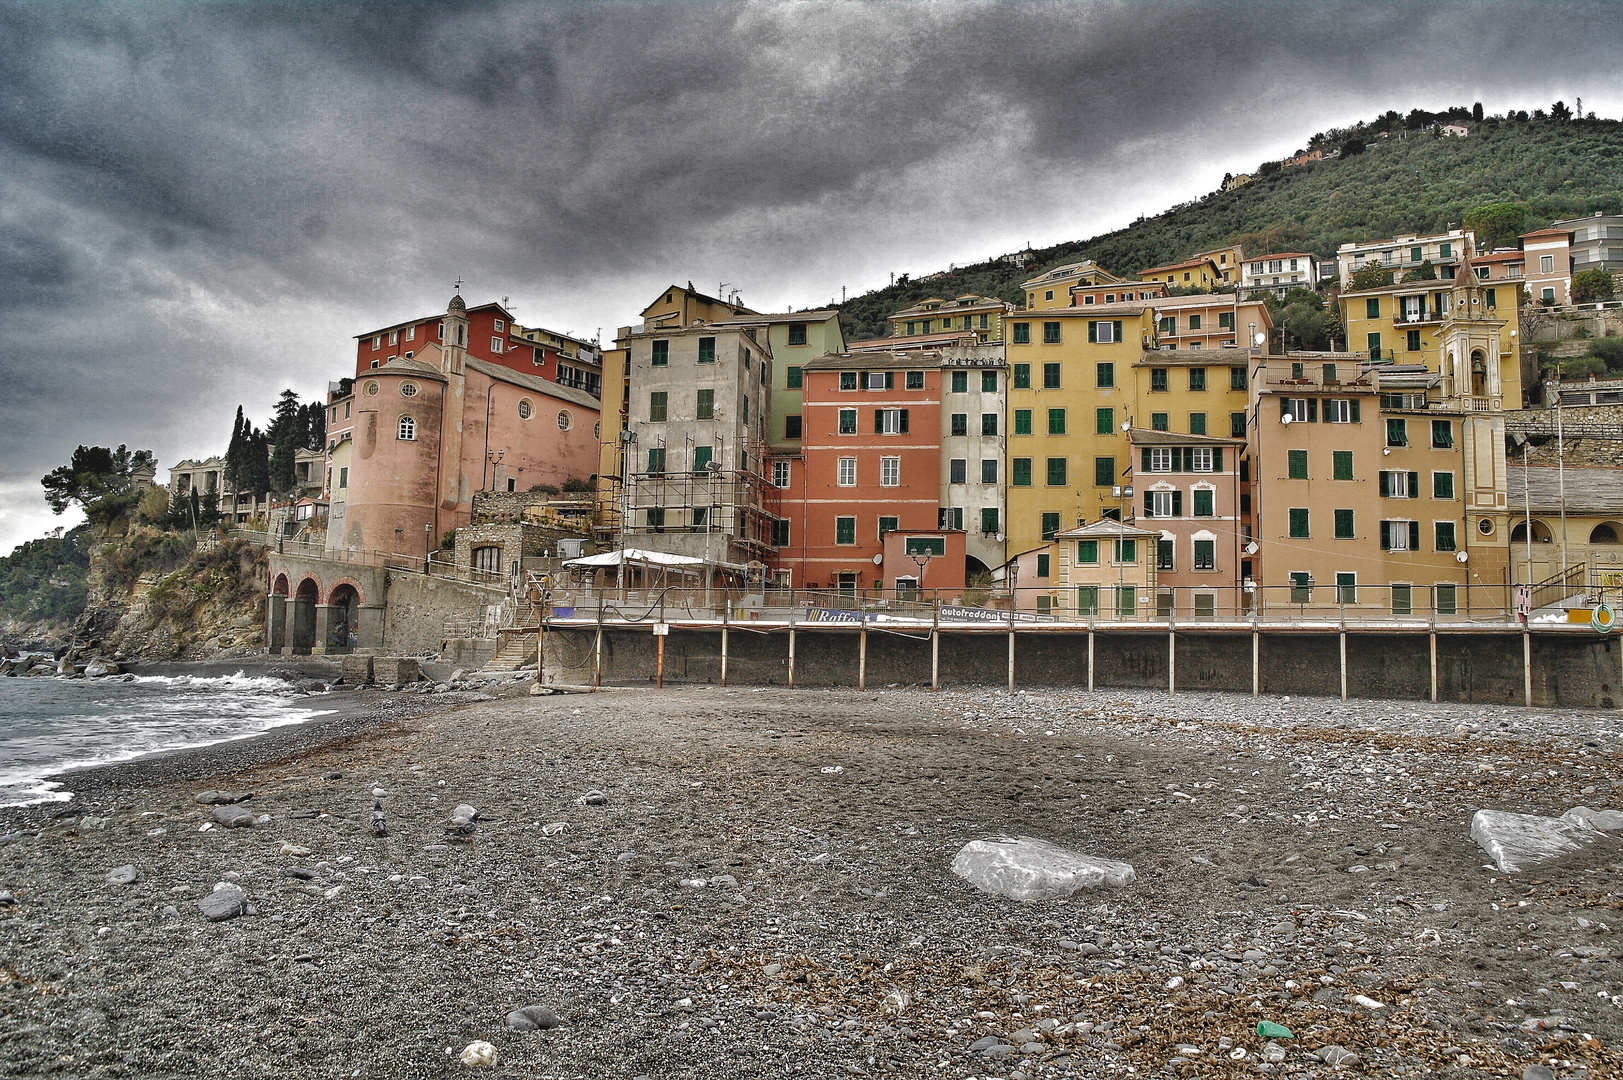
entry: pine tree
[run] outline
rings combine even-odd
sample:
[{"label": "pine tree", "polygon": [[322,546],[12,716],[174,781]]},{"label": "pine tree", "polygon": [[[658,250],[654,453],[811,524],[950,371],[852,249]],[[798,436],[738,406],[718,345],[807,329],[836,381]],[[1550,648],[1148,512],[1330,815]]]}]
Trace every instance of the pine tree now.
[{"label": "pine tree", "polygon": [[309,438],[306,444],[307,449],[320,452],[325,450],[327,412],[325,406],[319,402],[311,402],[307,407],[307,425],[309,433]]}]

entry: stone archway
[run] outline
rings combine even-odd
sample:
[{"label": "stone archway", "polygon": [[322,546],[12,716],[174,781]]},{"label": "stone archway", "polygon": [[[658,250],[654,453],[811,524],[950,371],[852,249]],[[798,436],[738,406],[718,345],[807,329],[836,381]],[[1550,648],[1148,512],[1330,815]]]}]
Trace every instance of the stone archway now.
[{"label": "stone archway", "polygon": [[290,583],[286,573],[280,573],[273,580],[270,594],[267,598],[265,636],[267,652],[273,656],[281,653],[287,648],[287,608]]},{"label": "stone archway", "polygon": [[326,616],[323,637],[328,655],[350,653],[360,642],[358,623],[361,600],[358,590],[353,584],[345,582],[337,585],[330,591],[325,611]]},{"label": "stone archway", "polygon": [[305,577],[299,584],[292,600],[292,614],[290,621],[291,651],[296,654],[305,655],[312,653],[317,642],[317,606],[320,600],[320,585],[313,577]]}]

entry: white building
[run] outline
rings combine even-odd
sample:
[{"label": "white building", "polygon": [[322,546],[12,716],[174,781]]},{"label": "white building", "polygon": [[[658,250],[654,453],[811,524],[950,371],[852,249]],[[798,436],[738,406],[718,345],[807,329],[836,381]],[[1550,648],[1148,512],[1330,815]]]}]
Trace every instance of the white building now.
[{"label": "white building", "polygon": [[1240,290],[1242,296],[1250,297],[1266,291],[1281,297],[1292,288],[1315,289],[1317,282],[1316,257],[1308,252],[1286,252],[1253,257],[1243,262]]},{"label": "white building", "polygon": [[1453,229],[1443,234],[1427,235],[1406,234],[1382,240],[1342,244],[1337,251],[1337,274],[1342,288],[1347,288],[1353,273],[1368,266],[1378,266],[1394,272],[1396,281],[1401,281],[1401,275],[1429,261],[1435,270],[1438,280],[1452,279],[1461,260],[1475,252],[1475,235],[1471,230]]},{"label": "white building", "polygon": [[983,345],[946,347],[939,351],[941,373],[941,449],[940,528],[965,531],[969,572],[990,571],[1003,564],[1006,509],[1003,495],[1008,478],[1001,474],[1008,461],[1005,450],[1006,391],[1009,374],[1002,342]]}]

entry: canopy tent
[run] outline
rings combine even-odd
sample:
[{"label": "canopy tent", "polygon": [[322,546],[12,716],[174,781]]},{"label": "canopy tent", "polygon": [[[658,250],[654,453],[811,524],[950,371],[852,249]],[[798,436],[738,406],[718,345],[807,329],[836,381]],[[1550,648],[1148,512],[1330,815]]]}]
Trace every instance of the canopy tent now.
[{"label": "canopy tent", "polygon": [[661,569],[695,573],[707,563],[701,558],[635,549],[620,549],[566,561],[563,565],[566,569],[595,571],[600,569],[617,568],[623,565],[639,565]]}]

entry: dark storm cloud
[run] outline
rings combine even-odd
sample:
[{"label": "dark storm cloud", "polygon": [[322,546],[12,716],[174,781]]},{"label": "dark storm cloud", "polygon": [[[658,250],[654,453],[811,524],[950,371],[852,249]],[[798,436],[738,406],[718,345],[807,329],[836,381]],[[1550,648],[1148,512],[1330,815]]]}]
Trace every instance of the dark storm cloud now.
[{"label": "dark storm cloud", "polygon": [[468,276],[475,299],[512,292],[522,320],[579,330],[624,323],[665,280],[747,275],[757,304],[821,301],[847,282],[883,280],[883,268],[985,257],[1014,235],[1064,239],[1122,223],[1098,215],[1148,209],[1210,189],[1228,159],[1244,167],[1325,127],[1385,109],[1486,101],[1491,111],[1585,93],[1596,108],[1620,102],[1613,58],[1622,35],[1613,5],[1228,3],[649,4],[0,4],[0,312],[6,329],[0,367],[0,547],[18,539],[37,478],[81,441],[154,445],[163,461],[218,449],[239,400],[261,416],[284,384],[314,395],[349,363],[351,334],[443,304],[450,279]]}]

